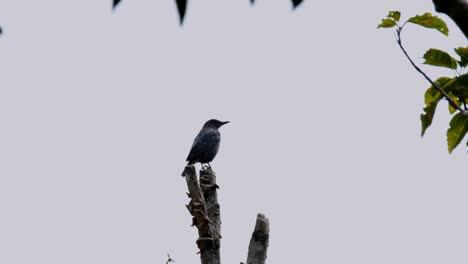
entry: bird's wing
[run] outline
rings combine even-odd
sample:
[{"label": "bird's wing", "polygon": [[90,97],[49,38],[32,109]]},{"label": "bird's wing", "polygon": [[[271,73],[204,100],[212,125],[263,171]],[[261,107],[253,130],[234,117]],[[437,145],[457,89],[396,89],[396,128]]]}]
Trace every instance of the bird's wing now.
[{"label": "bird's wing", "polygon": [[220,139],[220,135],[218,131],[213,129],[208,129],[210,130],[202,130],[197,136],[194,141],[189,154],[186,160],[187,161],[193,161],[195,158],[200,156],[202,152],[213,147],[218,143]]}]

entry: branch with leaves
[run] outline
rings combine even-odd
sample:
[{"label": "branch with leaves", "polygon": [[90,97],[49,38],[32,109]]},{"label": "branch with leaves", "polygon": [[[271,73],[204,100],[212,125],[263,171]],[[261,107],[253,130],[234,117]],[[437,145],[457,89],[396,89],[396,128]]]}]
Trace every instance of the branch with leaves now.
[{"label": "branch with leaves", "polygon": [[425,105],[424,112],[420,117],[422,126],[421,136],[423,136],[428,128],[432,123],[437,106],[441,99],[446,99],[450,105],[448,109],[450,114],[457,112],[450,122],[447,134],[447,139],[449,154],[453,151],[465,137],[468,132],[468,74],[463,74],[468,64],[468,47],[460,47],[454,49],[455,53],[461,58],[457,60],[446,52],[438,49],[429,49],[424,55],[424,64],[434,66],[448,68],[454,71],[455,77],[439,77],[434,81],[412,60],[403,46],[402,35],[403,30],[408,23],[416,24],[423,27],[437,30],[446,36],[448,36],[449,31],[445,22],[441,19],[429,13],[415,16],[400,24],[401,13],[398,11],[390,11],[378,26],[378,28],[396,28],[396,41],[402,51],[411,64],[431,85],[426,91],[424,98]]}]

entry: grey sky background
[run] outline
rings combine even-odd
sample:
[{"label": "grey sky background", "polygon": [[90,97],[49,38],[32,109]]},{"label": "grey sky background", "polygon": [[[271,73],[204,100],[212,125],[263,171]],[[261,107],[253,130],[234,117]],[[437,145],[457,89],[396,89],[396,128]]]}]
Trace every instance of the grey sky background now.
[{"label": "grey sky background", "polygon": [[[206,119],[217,118],[233,122],[222,128],[221,152],[212,164],[218,176],[223,227],[222,254],[224,264],[245,261],[249,239],[257,212],[265,212],[271,221],[271,236],[268,263],[459,264],[468,263],[467,148],[461,145],[451,156],[446,151],[445,133],[449,119],[443,102],[425,139],[421,139],[419,116],[423,107],[423,94],[428,85],[412,68],[398,48],[390,31],[376,29],[377,22],[391,9],[402,10],[404,19],[433,9],[431,1],[307,1],[293,13],[288,0],[260,1],[253,9],[246,1],[190,1],[184,28],[179,28],[174,1],[123,1],[115,13],[110,12],[110,1],[2,0],[0,4],[0,23],[5,30],[0,42],[0,264],[91,264],[164,263],[168,252],[179,264],[199,262],[195,242],[197,235],[185,206],[187,202],[185,181],[180,175],[193,139]],[[448,50],[467,44],[465,37],[446,16],[442,15],[452,30],[448,39],[438,32],[409,25],[403,36],[409,52],[419,64],[426,49],[432,47]],[[432,78],[452,72],[421,66]]]}]

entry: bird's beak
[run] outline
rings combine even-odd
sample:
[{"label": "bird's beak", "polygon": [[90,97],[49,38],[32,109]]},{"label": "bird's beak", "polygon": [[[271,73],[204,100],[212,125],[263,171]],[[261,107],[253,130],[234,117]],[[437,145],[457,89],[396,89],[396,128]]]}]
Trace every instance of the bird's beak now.
[{"label": "bird's beak", "polygon": [[229,121],[224,121],[226,122],[222,122],[221,126],[227,124],[231,122]]}]

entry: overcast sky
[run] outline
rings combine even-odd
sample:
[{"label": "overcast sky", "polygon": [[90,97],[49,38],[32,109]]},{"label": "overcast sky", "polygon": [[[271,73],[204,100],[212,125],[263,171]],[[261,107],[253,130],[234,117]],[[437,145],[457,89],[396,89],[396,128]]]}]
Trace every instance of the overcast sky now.
[{"label": "overcast sky", "polygon": [[[220,152],[212,165],[217,174],[223,224],[222,257],[224,264],[245,261],[248,244],[257,212],[264,212],[271,220],[271,237],[267,263],[374,264],[468,264],[468,196],[467,149],[463,144],[450,156],[447,151],[445,135],[449,118],[443,101],[425,138],[421,139],[419,116],[423,107],[423,94],[428,84],[408,63],[399,49],[390,30],[377,30],[376,25],[388,10],[401,10],[404,18],[433,10],[432,1],[383,0],[327,1],[307,1],[294,13],[286,0],[264,0],[251,7],[248,1],[190,1],[184,28],[179,28],[174,1],[126,0],[112,13],[110,0],[51,0],[34,1],[1,0],[0,5],[0,23],[4,31],[0,43],[0,264],[144,264],[165,263],[167,252],[180,264],[199,262],[195,242],[197,235],[185,206],[188,202],[185,181],[180,175],[193,139],[205,121],[211,118],[232,121],[223,128]],[[450,19],[442,14],[451,31],[448,39],[438,32],[409,25],[403,37],[409,53],[419,64],[426,49],[433,47],[453,52],[453,48],[467,45],[466,39]],[[421,66],[433,78],[453,72]]]}]

